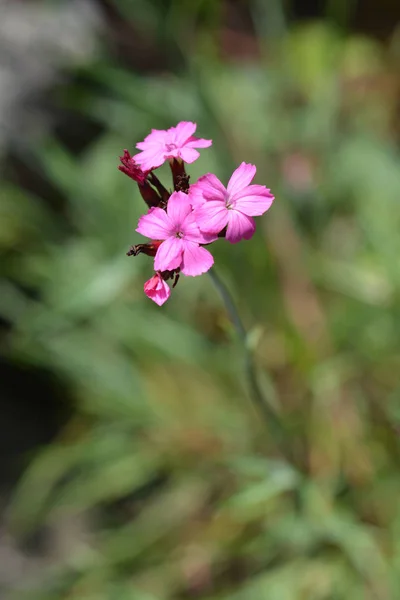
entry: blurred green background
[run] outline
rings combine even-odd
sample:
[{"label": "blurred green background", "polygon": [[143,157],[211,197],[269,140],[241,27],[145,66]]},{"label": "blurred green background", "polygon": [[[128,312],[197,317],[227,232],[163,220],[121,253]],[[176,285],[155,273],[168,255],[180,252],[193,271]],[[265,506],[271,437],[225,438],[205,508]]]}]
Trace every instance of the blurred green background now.
[{"label": "blurred green background", "polygon": [[[41,2],[17,0],[0,5],[1,342],[0,383],[0,595],[8,600],[383,600],[400,598],[400,151],[400,8],[396,0],[328,0],[321,2],[266,0],[74,0]],[[168,128],[183,119],[198,122],[198,135],[215,141],[190,168],[192,180],[211,170],[225,182],[241,160],[257,164],[257,181],[273,189],[277,202],[259,221],[255,238],[234,246],[219,240],[212,248],[218,271],[235,298],[248,333],[247,346],[257,368],[260,388],[284,427],[284,436],[277,439],[276,424],[257,411],[246,379],[244,350],[210,277],[182,278],[168,303],[161,310],[143,295],[143,282],[151,276],[151,259],[124,255],[131,244],[141,241],[134,227],[145,206],[133,182],[117,170],[118,156],[155,128]],[[159,169],[160,177],[170,186],[168,170]]]}]

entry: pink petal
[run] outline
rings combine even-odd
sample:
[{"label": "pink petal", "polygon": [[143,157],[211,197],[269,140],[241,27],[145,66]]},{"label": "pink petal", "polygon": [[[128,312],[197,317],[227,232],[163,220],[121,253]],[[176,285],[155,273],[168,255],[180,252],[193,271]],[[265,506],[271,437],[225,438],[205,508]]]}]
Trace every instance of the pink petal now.
[{"label": "pink petal", "polygon": [[147,214],[140,217],[136,231],[141,234],[154,240],[164,240],[171,236],[173,229],[173,224],[164,210],[154,207],[149,210]]},{"label": "pink petal", "polygon": [[138,164],[145,170],[151,170],[160,166],[165,162],[165,153],[158,145],[153,147],[145,150],[133,156],[134,161]]},{"label": "pink petal", "polygon": [[268,210],[274,201],[274,197],[265,186],[255,185],[251,185],[234,195],[232,202],[234,208],[249,216],[259,216]]},{"label": "pink petal", "polygon": [[145,138],[143,142],[139,142],[136,146],[138,148],[144,149],[143,146],[147,147],[151,144],[164,144],[166,139],[168,136],[168,132],[165,130],[152,129],[150,133]]},{"label": "pink petal", "polygon": [[201,192],[205,200],[219,200],[225,202],[227,195],[227,191],[219,179],[212,173],[209,173],[199,178],[195,185],[196,187],[196,193],[198,194]]},{"label": "pink petal", "polygon": [[144,284],[144,291],[147,296],[160,306],[166,302],[170,296],[171,291],[169,287],[165,281],[164,281],[159,273],[156,273],[153,277]]},{"label": "pink petal", "polygon": [[201,138],[197,138],[193,136],[192,137],[188,139],[185,143],[186,148],[187,147],[196,148],[206,148],[211,146],[212,144],[212,140],[205,139]]},{"label": "pink petal", "polygon": [[141,165],[146,171],[160,166],[169,158],[180,158],[188,163],[192,163],[199,157],[199,153],[195,148],[207,147],[212,144],[211,140],[197,139],[193,134],[197,127],[195,123],[191,122],[181,121],[176,127],[172,127],[167,130],[161,130],[153,129],[143,142],[139,142],[136,146],[141,152],[134,157],[137,164]]},{"label": "pink petal", "polygon": [[198,225],[200,230],[204,232],[217,234],[224,229],[228,222],[230,212],[226,207],[224,202],[216,201],[208,201],[194,210],[194,217]]},{"label": "pink petal", "polygon": [[180,159],[181,157],[181,149],[179,148],[173,148],[169,150],[165,149],[164,154],[165,160],[172,158]]},{"label": "pink petal", "polygon": [[167,135],[167,131],[158,129],[152,128],[150,134],[147,135],[145,139],[146,141],[151,139],[153,141],[160,141],[165,140],[165,139]]},{"label": "pink petal", "polygon": [[192,163],[199,158],[200,154],[198,151],[194,149],[189,147],[183,146],[178,151],[179,156],[184,162],[188,163]]},{"label": "pink petal", "polygon": [[218,235],[201,232],[195,219],[193,210],[186,218],[182,225],[183,239],[201,244],[207,244],[212,242],[218,239]]},{"label": "pink petal", "polygon": [[247,186],[241,190],[230,196],[232,200],[235,200],[243,197],[249,195],[262,196],[266,194],[271,195],[270,189],[263,185],[254,184]]},{"label": "pink petal", "polygon": [[173,270],[181,266],[182,261],[183,241],[182,239],[175,237],[168,237],[159,247],[156,254],[154,264],[154,268],[158,271]]},{"label": "pink petal", "polygon": [[183,250],[183,259],[181,269],[182,273],[188,276],[198,276],[208,271],[214,263],[214,259],[209,251],[195,243],[187,241],[184,241]]},{"label": "pink petal", "polygon": [[150,149],[156,147],[163,147],[168,136],[167,131],[163,130],[155,130],[153,129],[151,133],[147,135],[143,141],[136,144],[136,148],[143,150]]},{"label": "pink petal", "polygon": [[182,226],[186,218],[192,211],[191,204],[189,200],[188,195],[182,192],[178,191],[172,193],[168,201],[167,213],[171,220],[174,226],[175,231],[183,231]]},{"label": "pink petal", "polygon": [[205,201],[205,200],[203,196],[201,185],[200,187],[197,183],[190,185],[189,190],[188,197],[192,207],[196,207],[202,205]]},{"label": "pink petal", "polygon": [[226,239],[232,243],[236,243],[243,239],[247,240],[251,238],[255,231],[255,221],[250,217],[236,210],[232,209],[229,212],[229,220],[226,235]]},{"label": "pink petal", "polygon": [[174,143],[178,146],[183,146],[186,142],[193,134],[196,130],[197,124],[193,122],[189,122],[181,121],[176,127],[172,128],[169,131],[173,129],[174,139]]},{"label": "pink petal", "polygon": [[239,166],[233,173],[228,183],[227,189],[230,195],[234,194],[245,187],[250,184],[256,173],[256,168],[254,165],[242,162]]},{"label": "pink petal", "polygon": [[148,151],[152,152],[153,151],[157,148],[163,147],[163,144],[158,143],[160,142],[143,141],[136,144],[136,148],[141,150],[144,151]]}]

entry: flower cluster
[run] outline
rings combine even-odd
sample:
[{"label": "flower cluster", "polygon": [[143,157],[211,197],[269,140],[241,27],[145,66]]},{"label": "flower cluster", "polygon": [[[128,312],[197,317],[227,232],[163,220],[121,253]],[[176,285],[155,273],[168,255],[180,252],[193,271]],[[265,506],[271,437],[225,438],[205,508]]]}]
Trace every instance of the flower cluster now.
[{"label": "flower cluster", "polygon": [[[264,186],[251,184],[256,172],[256,166],[242,162],[229,179],[227,187],[211,172],[201,177],[196,183],[189,185],[189,178],[185,169],[185,163],[192,163],[200,156],[196,148],[208,148],[213,141],[195,137],[196,124],[191,122],[182,122],[167,130],[153,130],[137,147],[141,152],[133,156],[125,149],[119,169],[138,184],[139,190],[148,207],[148,212],[140,217],[136,231],[152,241],[132,246],[127,254],[137,256],[140,252],[153,257],[155,274],[144,285],[145,294],[160,306],[170,297],[170,288],[167,281],[172,280],[174,288],[181,273],[188,276],[196,276],[205,273],[213,266],[214,258],[205,246],[223,237],[232,243],[250,239],[256,230],[253,217],[261,215],[269,209],[274,199],[269,189]],[[169,162],[172,173],[174,192],[167,191],[153,171],[167,161]]]}]

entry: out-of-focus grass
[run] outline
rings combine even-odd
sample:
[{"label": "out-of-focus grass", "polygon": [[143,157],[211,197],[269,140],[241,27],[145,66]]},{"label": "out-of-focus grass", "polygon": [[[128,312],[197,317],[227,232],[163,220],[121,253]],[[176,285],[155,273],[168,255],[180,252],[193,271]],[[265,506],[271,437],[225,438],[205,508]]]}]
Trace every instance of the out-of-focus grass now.
[{"label": "out-of-focus grass", "polygon": [[[60,200],[61,213],[9,182],[2,183],[0,241],[7,258],[0,296],[1,316],[11,324],[4,351],[8,359],[51,369],[75,401],[74,415],[55,443],[40,452],[21,479],[9,518],[17,534],[79,518],[83,530],[35,584],[23,582],[10,598],[104,600],[164,600],[176,598],[299,600],[396,599],[400,585],[398,437],[399,410],[400,170],[394,123],[397,79],[384,50],[369,39],[341,36],[324,23],[301,27],[270,43],[259,33],[257,55],[242,61],[219,58],[217,16],[210,3],[193,3],[193,13],[172,2],[166,15],[151,3],[140,2],[134,16],[125,2],[121,6],[157,39],[161,30],[172,58],[179,54],[179,68],[152,76],[129,72],[106,57],[87,67],[73,86],[59,92],[62,104],[101,124],[105,131],[79,155],[73,155],[54,136],[30,148],[29,162],[54,186]],[[153,127],[166,127],[186,118],[197,121],[199,134],[215,142],[190,169],[192,180],[210,169],[224,179],[241,160],[257,163],[257,181],[271,187],[277,198],[272,210],[259,220],[254,240],[234,246],[220,241],[213,246],[216,264],[236,298],[247,328],[266,393],[272,379],[277,408],[289,431],[285,444],[295,458],[291,464],[284,460],[247,395],[240,348],[221,302],[207,277],[182,279],[165,308],[154,307],[141,291],[152,267],[147,257],[127,258],[124,251],[136,240],[135,223],[145,207],[132,182],[116,170],[117,158],[124,146],[130,149]],[[196,9],[205,23],[193,38]]]}]

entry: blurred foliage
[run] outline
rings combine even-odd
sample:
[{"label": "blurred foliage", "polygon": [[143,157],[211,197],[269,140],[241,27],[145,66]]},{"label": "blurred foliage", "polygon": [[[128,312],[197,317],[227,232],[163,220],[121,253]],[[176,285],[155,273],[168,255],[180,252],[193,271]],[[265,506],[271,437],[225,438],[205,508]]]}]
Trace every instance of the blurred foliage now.
[{"label": "blurred foliage", "polygon": [[[185,599],[356,600],[397,598],[400,582],[399,373],[400,365],[400,257],[399,76],[395,41],[384,46],[361,36],[345,35],[326,21],[287,29],[279,3],[250,2],[255,34],[227,31],[220,2],[139,2],[115,2],[121,19],[163,54],[164,69],[134,69],[104,48],[96,60],[67,74],[69,81],[56,87],[52,98],[63,111],[95,125],[97,135],[80,149],[73,148],[55,134],[25,146],[19,159],[40,175],[50,192],[28,191],[18,182],[18,166],[1,184],[0,244],[3,252],[0,309],[7,331],[1,351],[8,361],[49,369],[72,400],[73,414],[54,442],[37,454],[19,483],[9,515],[11,529],[21,537],[45,525],[58,531],[78,527],[65,548],[54,550],[50,567],[8,594],[10,599],[149,600]],[[126,258],[125,252],[138,238],[133,229],[145,207],[133,183],[117,171],[118,155],[144,137],[151,127],[167,127],[186,118],[197,122],[199,134],[215,142],[190,169],[192,180],[210,169],[226,181],[233,167],[243,160],[258,164],[257,181],[271,187],[277,199],[271,211],[260,219],[254,240],[233,246],[221,241],[212,247],[217,267],[233,293],[244,318],[265,394],[273,397],[288,432],[285,444],[295,458],[289,463],[276,446],[269,427],[252,406],[243,373],[243,353],[222,304],[208,277],[181,279],[168,304],[160,310],[143,295],[143,283],[152,271],[148,257]],[[278,31],[274,38],[266,24],[271,15]],[[168,170],[159,170],[167,182]]]}]

